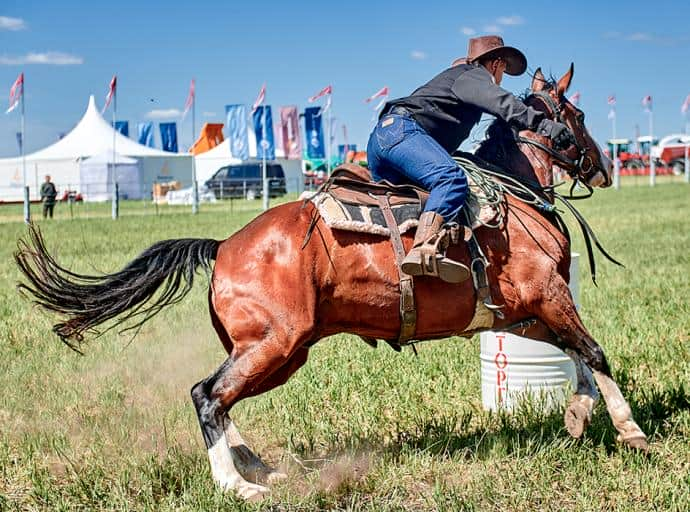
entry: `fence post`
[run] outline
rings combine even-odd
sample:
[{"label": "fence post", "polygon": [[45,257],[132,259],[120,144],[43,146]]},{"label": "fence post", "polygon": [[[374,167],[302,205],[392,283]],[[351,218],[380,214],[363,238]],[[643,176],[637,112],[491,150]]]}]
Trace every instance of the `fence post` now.
[{"label": "fence post", "polygon": [[113,185],[113,189],[112,214],[112,219],[114,220],[118,219],[119,215],[119,185],[116,181]]},{"label": "fence post", "polygon": [[30,201],[30,191],[29,186],[24,186],[24,221],[27,225],[31,222]]}]

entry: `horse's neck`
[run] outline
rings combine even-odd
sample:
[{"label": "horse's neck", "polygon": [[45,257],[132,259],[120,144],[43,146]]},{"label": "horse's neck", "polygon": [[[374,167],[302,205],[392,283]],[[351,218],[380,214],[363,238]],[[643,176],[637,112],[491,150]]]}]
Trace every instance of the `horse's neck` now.
[{"label": "horse's neck", "polygon": [[554,177],[551,157],[533,146],[522,144],[519,150],[515,149],[508,157],[508,167],[514,176],[527,182],[538,183],[543,187],[549,187],[553,185],[554,181]]}]

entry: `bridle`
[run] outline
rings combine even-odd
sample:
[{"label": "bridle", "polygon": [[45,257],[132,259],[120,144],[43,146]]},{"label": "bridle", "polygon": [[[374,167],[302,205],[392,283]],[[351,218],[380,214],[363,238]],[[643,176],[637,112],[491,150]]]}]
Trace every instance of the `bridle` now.
[{"label": "bridle", "polygon": [[[586,182],[590,177],[594,176],[596,172],[600,172],[593,160],[588,154],[590,146],[581,146],[576,139],[573,144],[578,153],[577,159],[571,159],[566,155],[536,140],[520,136],[516,137],[517,142],[531,145],[543,151],[556,160],[572,179],[572,184],[570,192],[571,198],[585,198],[590,197],[593,193],[593,188]],[[535,91],[531,95],[542,101],[547,108],[547,113],[556,121],[565,124],[562,115],[562,111],[559,104],[547,92],[539,91]],[[588,190],[588,194],[581,196],[573,196],[573,190],[578,183]]]}]

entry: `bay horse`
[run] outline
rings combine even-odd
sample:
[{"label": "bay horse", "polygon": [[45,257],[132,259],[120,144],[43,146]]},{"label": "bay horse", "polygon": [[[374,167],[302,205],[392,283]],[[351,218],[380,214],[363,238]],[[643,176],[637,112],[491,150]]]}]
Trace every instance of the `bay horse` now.
[{"label": "bay horse", "polygon": [[[63,341],[78,350],[85,334],[97,332],[96,326],[113,319],[113,326],[136,321],[138,327],[164,307],[179,302],[190,289],[198,267],[212,271],[208,300],[212,323],[229,356],[214,373],[190,389],[209,457],[213,479],[222,489],[232,490],[245,499],[257,499],[269,491],[268,484],[286,476],[266,465],[249,449],[228,413],[237,401],[266,392],[285,383],[307,360],[310,348],[323,337],[345,332],[376,339],[395,340],[401,330],[399,276],[391,242],[383,236],[332,230],[318,219],[313,235],[303,247],[304,238],[315,213],[312,203],[292,202],[269,209],[225,241],[209,239],[182,239],[162,241],[152,245],[120,271],[102,276],[79,275],[60,266],[50,255],[39,232],[32,228],[29,241],[20,240],[15,258],[28,283],[20,284],[40,305],[64,316],[53,328]],[[569,240],[548,214],[515,198],[506,195],[507,212],[502,229],[477,228],[475,234],[491,265],[487,269],[492,298],[504,305],[502,318],[494,318],[493,329],[505,330],[530,317],[537,320],[519,334],[548,342],[568,352],[575,362],[578,376],[576,391],[565,413],[566,428],[573,437],[580,437],[589,423],[598,394],[594,380],[602,393],[620,441],[632,447],[647,451],[646,437],[632,417],[631,409],[614,381],[603,350],[583,325],[568,288],[570,256]],[[547,81],[539,69],[535,73],[526,103],[569,126],[578,142],[561,153],[554,150],[549,140],[531,131],[522,131],[517,139],[490,135],[478,153],[498,161],[516,177],[546,187],[552,184],[554,166],[564,168],[586,186],[611,186],[611,164],[584,126],[584,114],[564,98],[573,76],[573,65],[558,81]],[[416,340],[473,334],[467,331],[475,310],[476,294],[471,280],[454,285],[429,277],[414,278],[417,307]],[[466,245],[449,247],[449,256],[468,265],[471,259]],[[402,236],[406,251],[412,246],[412,233]]]}]

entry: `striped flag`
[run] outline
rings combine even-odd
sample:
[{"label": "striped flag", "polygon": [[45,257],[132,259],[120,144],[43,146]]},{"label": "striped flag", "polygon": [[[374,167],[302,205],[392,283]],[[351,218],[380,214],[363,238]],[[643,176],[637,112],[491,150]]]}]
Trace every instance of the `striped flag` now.
[{"label": "striped flag", "polygon": [[258,108],[258,107],[262,105],[265,99],[266,91],[266,85],[265,82],[262,86],[260,91],[252,107],[252,109],[251,113],[253,114]]},{"label": "striped flag", "polygon": [[681,112],[684,114],[686,114],[690,108],[690,95],[688,95],[683,103],[681,107]]},{"label": "striped flag", "polygon": [[616,104],[616,99],[615,95],[609,95],[607,101],[608,105],[613,106],[617,105]]},{"label": "striped flag", "polygon": [[195,80],[192,78],[191,82],[187,100],[186,100],[182,116],[183,121],[184,120],[188,112],[192,107],[195,101]]},{"label": "striped flag", "polygon": [[329,95],[329,98],[332,93],[332,85],[328,85],[316,94],[307,99],[310,104],[314,102],[318,99],[324,96]]},{"label": "striped flag", "polygon": [[578,91],[573,94],[572,94],[568,100],[569,102],[575,106],[578,106],[581,98],[581,93]]},{"label": "striped flag", "polygon": [[643,97],[642,101],[642,105],[645,109],[646,112],[651,112],[652,106],[652,99],[651,95],[648,95]]},{"label": "striped flag", "polygon": [[23,95],[24,89],[24,73],[22,72],[15,81],[10,90],[9,99],[9,107],[5,113],[11,113],[18,105]]},{"label": "striped flag", "polygon": [[384,86],[384,87],[371,96],[364,100],[365,103],[369,103],[375,99],[381,97],[387,97],[389,94],[389,90],[388,86]]},{"label": "striped flag", "polygon": [[115,74],[110,81],[109,89],[108,93],[106,97],[106,101],[101,113],[103,114],[108,108],[112,100],[116,93],[117,78]]}]

